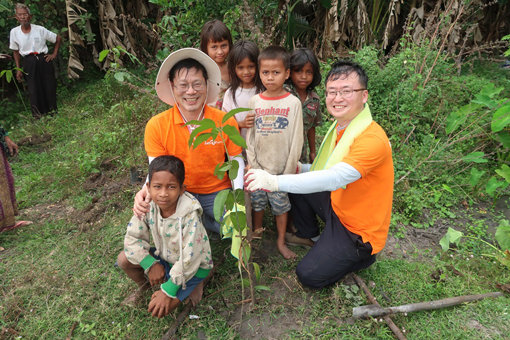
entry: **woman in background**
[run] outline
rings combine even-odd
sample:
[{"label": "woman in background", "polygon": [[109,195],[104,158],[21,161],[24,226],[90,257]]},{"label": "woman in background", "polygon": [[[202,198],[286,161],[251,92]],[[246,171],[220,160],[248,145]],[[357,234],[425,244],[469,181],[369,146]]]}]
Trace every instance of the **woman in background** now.
[{"label": "woman in background", "polygon": [[18,153],[18,147],[7,135],[6,131],[0,126],[0,232],[11,230],[32,223],[28,221],[23,221],[15,222],[15,215],[17,215],[17,209],[15,196],[14,181],[12,171],[8,162],[7,161],[7,154],[14,155]]}]

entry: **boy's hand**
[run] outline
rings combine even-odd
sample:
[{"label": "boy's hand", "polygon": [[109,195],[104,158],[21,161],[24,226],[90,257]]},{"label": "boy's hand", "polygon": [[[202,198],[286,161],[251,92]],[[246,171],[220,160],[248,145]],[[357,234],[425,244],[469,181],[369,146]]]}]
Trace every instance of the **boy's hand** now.
[{"label": "boy's hand", "polygon": [[159,263],[155,263],[149,268],[148,275],[149,281],[151,286],[155,286],[155,285],[164,283],[165,273],[164,267],[161,263],[157,262]]},{"label": "boy's hand", "polygon": [[150,195],[148,191],[147,184],[145,184],[141,190],[135,195],[135,200],[133,210],[134,214],[139,218],[142,218],[149,210],[149,204],[151,200],[151,199]]},{"label": "boy's hand", "polygon": [[173,305],[172,300],[175,300],[165,294],[162,290],[157,290],[159,291],[154,292],[149,303],[148,312],[152,314],[152,316],[160,318],[165,316],[169,314],[172,310]]}]

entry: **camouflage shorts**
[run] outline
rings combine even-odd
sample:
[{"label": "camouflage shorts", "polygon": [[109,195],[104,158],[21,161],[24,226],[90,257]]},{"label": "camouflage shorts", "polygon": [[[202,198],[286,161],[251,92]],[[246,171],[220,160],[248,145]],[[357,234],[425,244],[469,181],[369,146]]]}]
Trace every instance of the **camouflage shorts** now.
[{"label": "camouflage shorts", "polygon": [[287,193],[281,192],[268,192],[259,190],[251,193],[252,207],[254,211],[259,211],[264,210],[268,201],[271,206],[273,215],[278,216],[290,211],[291,207],[289,199]]}]

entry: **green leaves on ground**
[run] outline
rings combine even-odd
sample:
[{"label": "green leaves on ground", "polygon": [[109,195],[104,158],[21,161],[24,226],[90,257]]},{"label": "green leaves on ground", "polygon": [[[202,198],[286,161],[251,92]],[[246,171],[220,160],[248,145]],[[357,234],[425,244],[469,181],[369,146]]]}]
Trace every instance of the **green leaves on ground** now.
[{"label": "green leaves on ground", "polygon": [[496,239],[503,250],[510,250],[510,222],[507,220],[502,220],[499,225],[496,231],[495,236]]},{"label": "green leaves on ground", "polygon": [[479,243],[488,246],[493,252],[489,254],[482,254],[485,256],[497,259],[502,264],[510,269],[510,222],[507,220],[501,220],[494,237],[500,246],[499,248],[478,236],[466,235],[462,232],[449,227],[447,232],[439,242],[442,249],[445,251],[449,250],[451,245],[454,244],[459,247],[461,238],[463,237],[474,240]]},{"label": "green leaves on ground", "polygon": [[455,244],[457,247],[459,244],[460,240],[463,235],[463,233],[454,229],[450,227],[449,227],[447,232],[439,242],[443,250],[443,251],[447,251],[450,247],[451,244]]}]

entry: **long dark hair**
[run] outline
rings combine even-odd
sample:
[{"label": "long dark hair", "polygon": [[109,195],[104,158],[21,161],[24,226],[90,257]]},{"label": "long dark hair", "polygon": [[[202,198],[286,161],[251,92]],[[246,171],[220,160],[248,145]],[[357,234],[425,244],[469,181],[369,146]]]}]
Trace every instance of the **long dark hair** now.
[{"label": "long dark hair", "polygon": [[228,56],[228,62],[227,62],[231,83],[230,87],[234,104],[237,105],[235,96],[236,90],[240,87],[242,82],[237,76],[235,71],[237,65],[247,58],[255,64],[256,68],[254,80],[254,84],[257,93],[262,92],[263,86],[259,76],[258,59],[259,54],[259,50],[257,46],[254,42],[250,41],[241,40],[236,42],[232,48]]}]

